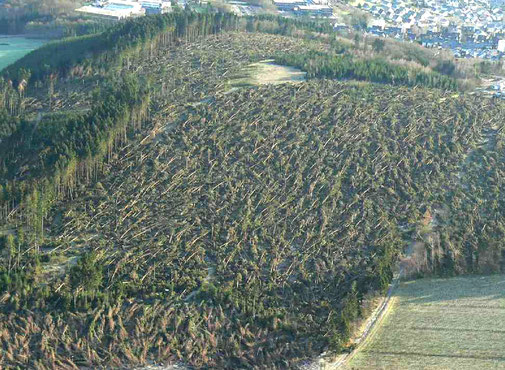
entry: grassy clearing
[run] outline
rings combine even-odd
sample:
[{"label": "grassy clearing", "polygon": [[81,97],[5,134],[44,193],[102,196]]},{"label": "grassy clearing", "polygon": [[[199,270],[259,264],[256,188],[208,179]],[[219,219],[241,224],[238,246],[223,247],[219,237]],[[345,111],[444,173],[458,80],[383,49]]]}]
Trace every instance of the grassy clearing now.
[{"label": "grassy clearing", "polygon": [[500,275],[481,277],[462,277],[447,279],[425,279],[402,283],[397,291],[390,311],[381,324],[348,365],[348,369],[403,369],[407,368],[426,369],[488,369],[505,368],[505,276]]},{"label": "grassy clearing", "polygon": [[280,65],[273,63],[273,60],[265,60],[251,64],[241,70],[237,75],[233,76],[229,82],[229,84],[232,88],[256,86],[257,85],[274,84],[293,83],[305,81],[306,73],[296,68]]}]

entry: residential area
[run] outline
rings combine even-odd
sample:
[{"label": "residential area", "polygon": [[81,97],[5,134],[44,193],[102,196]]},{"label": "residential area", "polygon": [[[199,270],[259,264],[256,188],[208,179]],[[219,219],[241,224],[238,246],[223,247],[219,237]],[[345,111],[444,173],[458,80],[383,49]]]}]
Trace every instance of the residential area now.
[{"label": "residential area", "polygon": [[481,0],[459,1],[422,0],[415,2],[408,0],[363,0],[353,5],[370,15],[370,23],[366,31],[374,35],[420,42],[423,46],[450,49],[455,57],[462,58],[480,57],[484,59],[497,60],[504,56],[505,50],[505,26],[504,19],[505,13],[503,0]]},{"label": "residential area", "polygon": [[[456,58],[478,58],[490,60],[498,60],[505,56],[505,0],[472,0],[468,1],[452,0],[447,1],[435,0],[359,0],[346,6],[366,16],[366,23],[361,25],[352,25],[341,20],[342,11],[339,4],[331,3],[327,0],[272,0],[272,3],[231,0],[223,2],[231,11],[244,16],[253,15],[267,11],[290,17],[309,17],[326,19],[333,24],[336,30],[349,31],[361,27],[364,32],[379,37],[388,37],[418,43],[430,48],[449,49]],[[116,20],[148,14],[156,14],[170,12],[175,4],[184,7],[188,4],[185,0],[170,1],[160,0],[119,0],[97,1],[76,9],[80,13],[103,18]],[[191,3],[201,5],[208,2],[199,1]]]}]

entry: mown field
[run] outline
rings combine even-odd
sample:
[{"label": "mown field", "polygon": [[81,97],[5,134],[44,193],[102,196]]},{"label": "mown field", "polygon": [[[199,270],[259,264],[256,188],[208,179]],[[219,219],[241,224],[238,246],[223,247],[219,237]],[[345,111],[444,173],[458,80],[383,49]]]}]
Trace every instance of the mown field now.
[{"label": "mown field", "polygon": [[350,362],[347,369],[492,369],[505,368],[505,276],[501,275],[462,277],[444,279],[423,279],[402,283],[395,294],[392,306],[380,325]]}]

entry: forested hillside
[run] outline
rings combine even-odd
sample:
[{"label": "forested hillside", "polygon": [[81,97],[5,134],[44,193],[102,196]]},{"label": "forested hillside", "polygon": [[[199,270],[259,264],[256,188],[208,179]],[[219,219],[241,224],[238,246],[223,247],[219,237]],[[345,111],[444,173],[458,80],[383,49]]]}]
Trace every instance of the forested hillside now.
[{"label": "forested hillside", "polygon": [[[498,272],[505,263],[502,252],[504,199],[499,190],[503,179],[503,103],[459,92],[460,82],[426,67],[398,65],[382,54],[366,59],[320,24],[271,17],[243,18],[221,13],[196,14],[183,12],[125,22],[103,33],[50,44],[27,56],[5,71],[0,98],[0,302],[0,346],[6,355],[0,358],[0,366],[18,367],[125,366],[179,362],[196,367],[239,368],[245,367],[288,368],[328,350],[344,350],[367,297],[387,289],[397,259],[411,244],[417,244],[415,274],[446,274]],[[297,84],[231,89],[227,80],[251,64],[268,58],[306,70],[308,81]]]}]

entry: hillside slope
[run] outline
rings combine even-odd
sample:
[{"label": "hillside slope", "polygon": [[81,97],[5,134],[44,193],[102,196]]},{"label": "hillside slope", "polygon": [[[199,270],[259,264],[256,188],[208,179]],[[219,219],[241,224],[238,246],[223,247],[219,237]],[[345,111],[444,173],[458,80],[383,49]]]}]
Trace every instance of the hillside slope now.
[{"label": "hillside slope", "polygon": [[[134,30],[128,36],[111,30],[123,46],[109,51],[105,37],[94,55],[79,54],[88,39],[67,40],[76,47],[76,55],[62,55],[52,72],[40,68],[29,91],[5,89],[0,156],[2,247],[0,275],[0,344],[5,353],[0,365],[25,367],[124,366],[180,362],[196,367],[240,368],[247,367],[290,368],[327,350],[343,351],[367,296],[388,288],[395,262],[405,246],[415,240],[419,248],[413,272],[446,274],[499,271],[502,264],[502,203],[504,103],[498,101],[422,87],[408,78],[397,86],[325,79],[341,64],[326,64],[343,51],[339,44],[315,34],[313,26],[291,24],[286,20],[237,20],[233,16],[188,14],[127,23],[120,30]],[[300,54],[312,79],[302,83],[232,89],[229,81],[254,61]],[[365,79],[392,84],[390,72],[406,72],[382,63],[356,63]],[[430,72],[424,86],[455,87],[452,80]],[[30,73],[21,69],[9,71],[15,85]],[[36,53],[21,61],[19,66],[34,65]],[[45,56],[60,45],[39,51]]]},{"label": "hillside slope", "polygon": [[[464,100],[428,90],[393,90],[376,86],[352,85],[318,81],[294,86],[268,87],[231,93],[166,119],[155,137],[126,147],[104,170],[108,175],[68,204],[62,203],[47,221],[52,226],[50,244],[41,248],[51,257],[39,267],[37,278],[51,283],[42,289],[49,298],[36,298],[37,306],[46,307],[53,302],[67,310],[48,316],[31,313],[10,313],[11,320],[2,320],[5,333],[27,332],[26,340],[39,331],[51,330],[52,346],[35,350],[32,360],[57,347],[60,362],[71,356],[85,363],[185,360],[194,365],[237,366],[292,363],[344,342],[356,314],[359,297],[369,291],[388,286],[393,258],[403,246],[399,225],[422,218],[420,205],[438,203],[468,147],[462,145],[488,122],[471,116],[486,111],[490,120],[498,117],[488,101]],[[61,275],[61,267],[71,266],[75,255],[87,256],[78,266]],[[18,292],[9,299],[14,304],[25,299]],[[73,335],[80,335],[80,347],[67,346],[77,340]],[[465,111],[469,118],[457,121],[457,114]],[[106,307],[84,312],[103,301]],[[12,348],[10,334],[4,344]],[[27,317],[35,326],[22,324]]]}]

